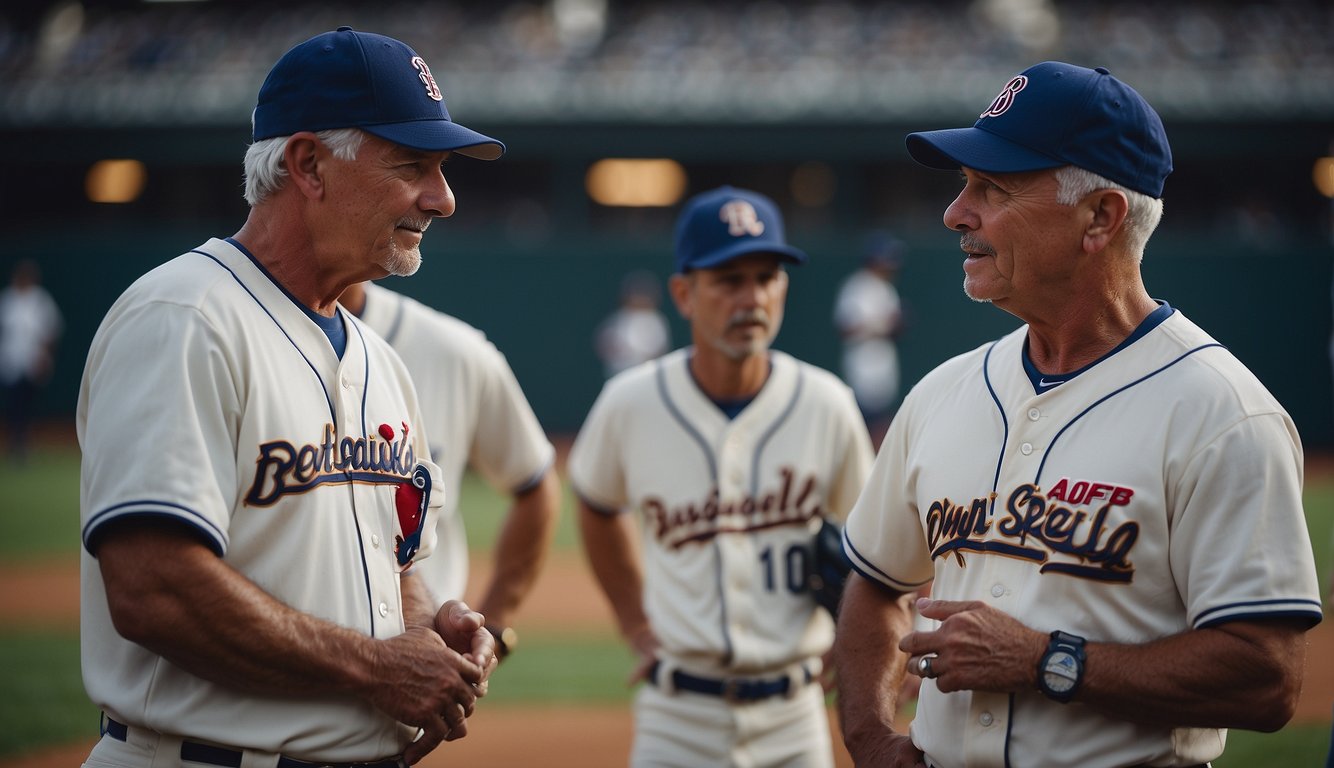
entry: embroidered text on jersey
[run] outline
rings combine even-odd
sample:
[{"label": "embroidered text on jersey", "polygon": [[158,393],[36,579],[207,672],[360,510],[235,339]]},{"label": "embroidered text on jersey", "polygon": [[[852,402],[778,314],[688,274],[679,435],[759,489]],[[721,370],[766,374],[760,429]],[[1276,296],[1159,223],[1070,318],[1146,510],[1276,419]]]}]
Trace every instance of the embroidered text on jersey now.
[{"label": "embroidered text on jersey", "polygon": [[645,515],[654,536],[666,546],[675,549],[691,542],[709,541],[721,533],[743,532],[787,525],[803,524],[810,519],[823,514],[822,505],[814,500],[817,477],[812,473],[798,480],[794,468],[784,467],[779,470],[780,480],[777,486],[760,492],[758,497],[748,496],[736,501],[721,502],[715,486],[701,503],[690,502],[671,508],[659,497],[647,497],[643,504]]},{"label": "embroidered text on jersey", "polygon": [[[1108,518],[1113,508],[1127,506],[1135,493],[1132,489],[1112,484],[1062,478],[1044,495],[1035,484],[1024,484],[1013,490],[1006,499],[1000,520],[994,520],[994,495],[957,504],[945,498],[933,502],[926,513],[928,542],[933,558],[953,555],[961,567],[966,565],[964,552],[996,554],[1040,563],[1040,573],[1058,573],[1101,581],[1130,583],[1135,572],[1129,556],[1138,537],[1139,524],[1131,519],[1111,528]],[[1100,503],[1096,510],[1083,508]]]},{"label": "embroidered text on jersey", "polygon": [[254,480],[244,500],[248,506],[269,506],[286,494],[303,493],[320,484],[354,482],[379,483],[398,483],[410,477],[416,464],[414,451],[407,439],[406,424],[401,439],[385,440],[374,434],[368,437],[336,437],[333,425],[326,422],[320,442],[298,446],[282,439],[260,444]]}]

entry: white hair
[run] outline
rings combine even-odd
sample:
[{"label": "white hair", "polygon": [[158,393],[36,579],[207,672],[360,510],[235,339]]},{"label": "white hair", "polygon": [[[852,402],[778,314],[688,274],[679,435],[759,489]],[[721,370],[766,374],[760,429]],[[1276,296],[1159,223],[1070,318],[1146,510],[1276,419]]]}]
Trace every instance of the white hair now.
[{"label": "white hair", "polygon": [[1089,193],[1102,189],[1114,189],[1124,193],[1128,202],[1128,209],[1123,226],[1126,232],[1126,247],[1140,261],[1148,240],[1160,222],[1163,212],[1163,200],[1134,191],[1083,168],[1067,165],[1057,169],[1056,178],[1058,182],[1057,201],[1065,206],[1073,205]]},{"label": "white hair", "polygon": [[[244,160],[244,198],[251,207],[262,202],[283,186],[288,173],[283,161],[284,151],[290,136],[280,136],[257,141],[248,147]],[[358,151],[364,141],[365,134],[358,128],[343,128],[321,131],[315,134],[324,145],[329,148],[335,157],[345,161],[355,160]]]}]

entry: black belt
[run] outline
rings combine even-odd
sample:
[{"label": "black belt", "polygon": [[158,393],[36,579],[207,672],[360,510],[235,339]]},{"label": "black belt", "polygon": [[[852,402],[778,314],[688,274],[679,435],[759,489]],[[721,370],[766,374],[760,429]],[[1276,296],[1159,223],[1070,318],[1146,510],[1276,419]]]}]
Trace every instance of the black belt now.
[{"label": "black belt", "polygon": [[[730,702],[752,702],[787,694],[792,686],[791,678],[786,676],[769,680],[729,678],[717,679],[698,677],[679,670],[672,670],[672,682],[675,689],[720,697]],[[648,679],[656,684],[661,662],[655,662],[649,671]],[[804,682],[808,683],[811,679],[810,673],[806,669]]]},{"label": "black belt", "polygon": [[[243,756],[243,751],[215,746],[187,740],[183,740],[181,744],[180,756],[183,761],[189,761],[228,768],[240,768]],[[389,759],[371,762],[326,763],[306,761],[280,755],[276,768],[403,768],[404,764],[400,759]],[[103,734],[120,741],[127,741],[129,727],[107,716],[102,730]]]}]

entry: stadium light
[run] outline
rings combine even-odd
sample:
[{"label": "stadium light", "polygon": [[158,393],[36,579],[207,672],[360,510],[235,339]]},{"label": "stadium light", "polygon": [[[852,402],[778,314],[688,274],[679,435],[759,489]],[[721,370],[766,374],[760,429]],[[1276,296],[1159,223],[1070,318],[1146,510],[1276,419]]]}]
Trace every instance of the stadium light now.
[{"label": "stadium light", "polygon": [[133,202],[141,195],[146,182],[146,168],[141,161],[130,159],[108,159],[99,161],[90,168],[86,176],[85,185],[87,197],[91,202],[118,204]]},{"label": "stadium light", "polygon": [[673,205],[681,199],[686,187],[686,172],[679,162],[668,159],[624,159],[612,158],[596,161],[588,170],[585,180],[587,194],[596,203],[606,206],[633,207],[664,207]]}]

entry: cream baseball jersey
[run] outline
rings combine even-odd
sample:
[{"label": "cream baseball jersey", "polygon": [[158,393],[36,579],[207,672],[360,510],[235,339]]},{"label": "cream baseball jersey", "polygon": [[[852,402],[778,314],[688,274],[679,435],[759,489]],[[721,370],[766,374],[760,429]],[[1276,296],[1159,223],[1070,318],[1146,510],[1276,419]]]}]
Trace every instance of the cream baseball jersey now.
[{"label": "cream baseball jersey", "polygon": [[604,386],[572,448],[568,467],[571,486],[592,507],[610,512],[629,509],[641,515],[645,577],[644,607],[666,658],[697,674],[743,674],[777,669],[825,652],[832,641],[832,622],[804,588],[813,535],[825,516],[841,520],[855,500],[872,462],[871,443],[849,389],[832,374],[772,350],[770,377],[753,401],[731,421],[698,387],[688,369],[689,350],[679,350],[619,374]]},{"label": "cream baseball jersey", "polygon": [[[1302,505],[1302,452],[1295,426],[1280,405],[1233,355],[1178,312],[1065,383],[1044,389],[1025,372],[1022,359],[1027,327],[942,365],[914,386],[890,428],[867,485],[845,527],[844,545],[859,573],[899,591],[912,591],[933,578],[932,598],[984,601],[1043,633],[1059,629],[1095,641],[1140,644],[1184,631],[1233,621],[1296,616],[1320,620],[1320,597]],[[1035,689],[1010,695],[968,691],[941,694],[932,680],[924,680],[911,734],[933,766],[1056,765],[1103,766],[1200,764],[1222,753],[1224,730],[1158,727],[1110,719],[1085,706],[1053,702]]]},{"label": "cream baseball jersey", "polygon": [[[479,330],[462,321],[373,283],[368,283],[361,319],[397,349],[412,377],[420,400],[425,429],[431,440],[431,457],[440,467],[446,489],[459,489],[465,468],[470,465],[495,488],[510,492],[522,492],[537,483],[554,461],[554,452],[503,354]],[[468,551],[464,523],[458,509],[459,493],[450,492],[441,511],[436,554],[418,565],[418,573],[425,577],[437,601],[463,597],[468,573]]]},{"label": "cream baseball jersey", "polygon": [[76,415],[83,456],[81,499],[83,536],[81,629],[82,665],[87,690],[94,703],[120,722],[212,742],[339,761],[399,753],[417,734],[352,696],[260,698],[201,679],[116,634],[95,556],[98,537],[107,523],[133,514],[168,518],[191,529],[224,560],[271,595],[294,608],[374,637],[387,638],[403,632],[399,573],[431,550],[443,488],[433,464],[408,374],[390,346],[344,312],[348,344],[340,361],[323,331],[234,241],[214,239],[146,274],[111,307],[91,344]]}]

